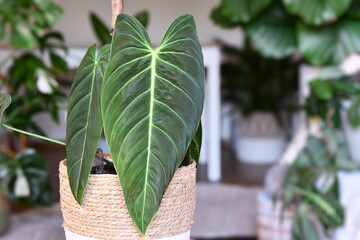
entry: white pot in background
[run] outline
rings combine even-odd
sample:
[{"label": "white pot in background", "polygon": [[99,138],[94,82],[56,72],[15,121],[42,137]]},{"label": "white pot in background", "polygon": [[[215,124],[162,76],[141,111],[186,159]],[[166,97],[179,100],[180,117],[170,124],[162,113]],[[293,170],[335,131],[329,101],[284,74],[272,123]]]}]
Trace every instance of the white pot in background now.
[{"label": "white pot in background", "polygon": [[342,112],[342,118],[343,128],[346,138],[349,149],[350,154],[353,160],[354,160],[360,163],[360,127],[358,128],[353,128],[350,124],[347,119],[347,111],[350,107],[351,105],[351,101],[349,100],[345,100],[341,102],[343,107],[344,108]]},{"label": "white pot in background", "polygon": [[285,139],[285,135],[283,131],[280,127],[274,115],[266,112],[256,112],[245,118],[238,117],[236,120],[236,129],[234,132],[236,135],[236,141],[234,141],[233,145],[238,160],[244,162],[254,164],[266,164],[278,162],[284,151],[286,142]]}]

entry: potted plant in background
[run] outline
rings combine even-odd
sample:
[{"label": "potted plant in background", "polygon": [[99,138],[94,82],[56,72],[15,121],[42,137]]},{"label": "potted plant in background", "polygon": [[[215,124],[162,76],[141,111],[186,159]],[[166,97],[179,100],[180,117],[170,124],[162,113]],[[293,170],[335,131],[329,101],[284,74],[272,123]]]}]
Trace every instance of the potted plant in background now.
[{"label": "potted plant in background", "polygon": [[334,229],[344,225],[344,206],[340,202],[340,196],[338,174],[341,171],[349,171],[356,170],[359,165],[351,160],[345,139],[342,133],[331,127],[327,126],[325,122],[321,122],[321,131],[320,136],[311,135],[307,138],[305,147],[301,151],[294,162],[290,165],[285,165],[285,169],[276,177],[281,179],[279,188],[272,192],[273,196],[273,200],[278,208],[266,207],[266,202],[272,202],[267,194],[262,193],[259,197],[260,206],[258,217],[258,232],[260,240],[273,239],[271,236],[280,235],[285,239],[293,239],[297,240],[304,239],[332,239]]},{"label": "potted plant in background", "polygon": [[[293,55],[301,63],[298,58],[302,56],[309,63],[316,66],[333,66],[339,65],[350,55],[360,50],[360,27],[359,15],[357,11],[359,4],[356,0],[347,0],[337,4],[331,4],[330,2],[293,0],[295,1],[277,0],[256,1],[250,0],[221,0],[220,5],[212,11],[211,18],[218,26],[225,28],[236,28],[240,27],[244,31],[246,46],[252,48],[265,59],[272,59],[285,60]],[[297,84],[295,77],[292,83]],[[312,12],[305,9],[314,9]],[[351,42],[346,40],[351,38]],[[294,54],[297,52],[301,54]]]},{"label": "potted plant in background", "polygon": [[[234,135],[233,148],[236,153],[237,159],[249,163],[269,163],[276,162],[281,156],[285,147],[286,141],[286,133],[290,127],[289,124],[291,118],[291,114],[297,109],[297,80],[297,69],[299,64],[296,60],[287,58],[282,60],[265,59],[258,54],[248,45],[242,50],[223,44],[223,54],[227,57],[226,62],[222,64],[222,100],[226,103],[231,103],[233,110],[241,116],[234,119]],[[257,151],[257,149],[262,149],[262,151]]]},{"label": "potted plant in background", "polygon": [[[201,47],[197,35],[194,21],[192,15],[185,15],[176,19],[168,30],[161,45],[154,50],[145,29],[137,19],[125,14],[118,14],[114,29],[111,44],[103,46],[96,57],[96,45],[89,48],[77,72],[70,94],[67,123],[67,160],[60,163],[61,201],[67,238],[72,239],[81,236],[103,239],[138,239],[145,237],[152,239],[177,236],[188,240],[195,204],[195,190],[196,164],[190,160],[198,160],[201,140],[201,130],[200,121],[204,98],[204,70]],[[97,156],[102,163],[104,158],[109,158],[102,168],[114,166],[117,174],[90,174],[103,125],[113,164],[108,155],[101,156],[100,150]],[[0,105],[4,108],[9,102],[9,97]],[[115,9],[120,2],[115,1]]]}]

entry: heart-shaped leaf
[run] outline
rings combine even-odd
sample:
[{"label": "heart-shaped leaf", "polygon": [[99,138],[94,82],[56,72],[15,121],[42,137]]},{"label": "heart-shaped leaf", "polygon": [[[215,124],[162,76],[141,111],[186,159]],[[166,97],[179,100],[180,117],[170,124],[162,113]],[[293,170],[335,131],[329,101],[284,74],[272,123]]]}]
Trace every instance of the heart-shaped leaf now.
[{"label": "heart-shaped leaf", "polygon": [[110,45],[106,45],[102,47],[97,57],[96,54],[96,44],[89,48],[79,67],[75,76],[73,84],[71,88],[68,107],[66,135],[67,165],[68,173],[71,189],[77,201],[81,203],[82,198],[87,184],[93,161],[102,130],[102,123],[100,102],[101,88],[103,81],[104,70],[107,64],[109,56]]},{"label": "heart-shaped leaf", "polygon": [[269,57],[279,59],[287,57],[293,54],[296,49],[296,38],[295,25],[293,20],[280,6],[276,5],[268,10],[258,18],[250,23],[246,28],[246,32],[251,42],[259,53],[265,57]]},{"label": "heart-shaped leaf", "polygon": [[0,124],[1,122],[2,116],[7,107],[10,105],[11,101],[11,96],[8,94],[4,93],[0,93]]},{"label": "heart-shaped leaf", "polygon": [[221,8],[222,12],[230,21],[240,23],[247,23],[251,21],[265,8],[273,1],[271,0],[222,0],[221,4]]},{"label": "heart-shaped leaf", "polygon": [[355,52],[360,51],[360,22],[348,18],[344,18],[333,24],[319,28],[311,28],[299,23],[298,28],[298,42],[300,51],[301,51],[306,59],[311,63],[317,65],[339,65],[346,57]]},{"label": "heart-shaped leaf", "polygon": [[299,16],[308,24],[318,26],[322,25],[326,23],[336,21],[350,6],[352,0],[340,0],[342,1],[336,0],[283,0],[285,6],[290,13],[295,14]]},{"label": "heart-shaped leaf", "polygon": [[169,28],[162,42],[158,48],[153,51],[148,34],[140,22],[133,17],[125,14],[118,15],[111,46],[111,53],[104,79],[102,96],[101,100],[105,134],[116,170],[119,176],[127,207],[132,218],[142,234],[145,234],[160,205],[164,193],[168,186],[170,181],[183,159],[196,131],[200,121],[204,97],[204,70],[201,47],[197,35],[194,21],[192,16],[186,15],[177,18]]}]

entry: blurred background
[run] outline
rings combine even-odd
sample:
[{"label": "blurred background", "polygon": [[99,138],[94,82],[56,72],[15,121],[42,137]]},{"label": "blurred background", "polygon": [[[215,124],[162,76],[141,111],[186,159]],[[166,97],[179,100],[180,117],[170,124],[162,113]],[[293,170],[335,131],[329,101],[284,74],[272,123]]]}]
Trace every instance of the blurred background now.
[{"label": "blurred background", "polygon": [[[191,235],[196,240],[204,239],[315,240],[321,239],[348,240],[360,240],[360,191],[357,187],[360,183],[360,85],[359,81],[360,59],[360,0],[195,0],[172,1],[162,0],[125,0],[125,12],[137,17],[147,29],[155,47],[159,45],[168,27],[176,17],[188,13],[194,16],[200,41],[202,45],[206,75],[206,96],[203,117],[203,140],[197,179],[197,203]],[[111,1],[87,0],[0,0],[0,91],[9,93],[13,98],[12,103],[5,113],[4,122],[9,125],[63,141],[65,137],[67,98],[77,68],[88,47],[96,43],[100,46],[110,41],[111,17]],[[65,239],[59,202],[59,164],[66,156],[65,147],[41,141],[0,127],[0,239]],[[102,138],[99,145],[106,152],[106,141]]]}]

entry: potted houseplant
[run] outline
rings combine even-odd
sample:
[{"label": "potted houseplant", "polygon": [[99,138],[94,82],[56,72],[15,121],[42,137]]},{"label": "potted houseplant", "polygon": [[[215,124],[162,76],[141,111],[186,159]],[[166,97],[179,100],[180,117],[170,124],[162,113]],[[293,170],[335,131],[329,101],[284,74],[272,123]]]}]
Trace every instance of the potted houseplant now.
[{"label": "potted houseplant", "polygon": [[[340,202],[338,182],[338,172],[342,170],[356,170],[359,165],[351,160],[344,137],[342,133],[326,126],[325,122],[321,122],[321,136],[309,136],[304,147],[292,165],[287,165],[279,175],[283,176],[280,183],[280,188],[270,194],[274,195],[273,201],[282,206],[273,209],[269,203],[266,211],[259,211],[259,236],[261,240],[269,239],[266,236],[270,228],[273,233],[282,234],[285,239],[330,239],[333,233],[332,229],[342,226],[344,222],[344,207]],[[264,209],[264,202],[272,202],[270,197],[266,198],[267,194],[263,193],[260,197],[260,209]],[[279,224],[272,224],[275,222]]]},{"label": "potted houseplant", "polygon": [[[222,96],[223,102],[231,104],[235,113],[233,137],[233,148],[236,154],[238,160],[250,163],[269,163],[277,161],[281,156],[285,147],[286,142],[285,131],[289,128],[287,120],[291,117],[291,113],[295,110],[297,105],[295,99],[297,88],[296,82],[298,62],[288,59],[281,60],[265,59],[257,53],[247,44],[244,49],[240,49],[223,44],[223,54],[227,57],[227,61],[222,64]],[[262,149],[262,151],[257,151],[257,149]]]},{"label": "potted houseplant", "polygon": [[[154,50],[144,27],[133,17],[122,13],[117,16],[110,45],[104,45],[96,57],[96,44],[89,48],[76,74],[70,93],[67,120],[67,139],[66,144],[67,160],[60,163],[61,197],[65,229],[69,240],[80,236],[101,239],[138,239],[144,238],[155,239],[179,235],[184,239],[189,239],[189,234],[195,202],[195,174],[196,164],[191,159],[198,160],[201,138],[200,120],[204,98],[204,71],[201,47],[197,35],[194,21],[192,15],[185,15],[176,19],[168,30],[161,45]],[[103,127],[110,151],[113,164],[117,174],[94,175],[90,174],[98,143]],[[9,104],[9,95],[3,101],[2,108]],[[119,7],[119,2],[115,1],[115,8]],[[109,162],[111,156],[105,155]]]}]

